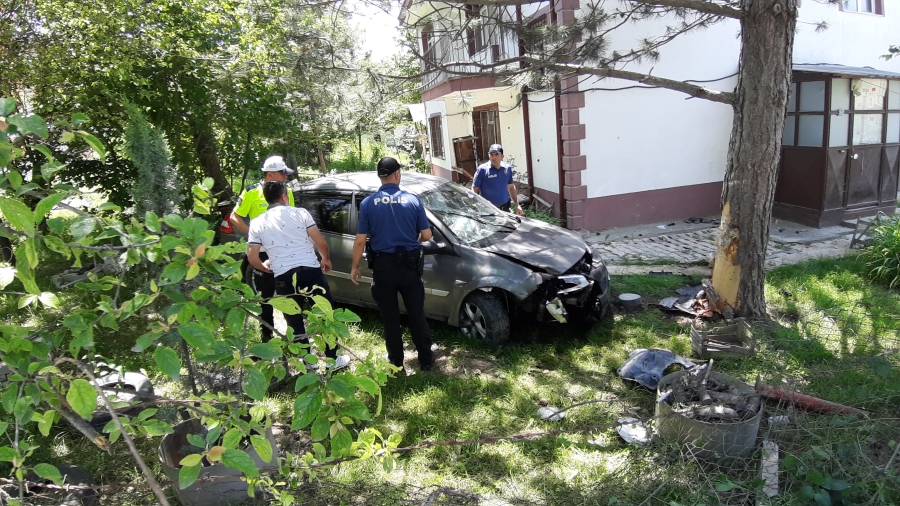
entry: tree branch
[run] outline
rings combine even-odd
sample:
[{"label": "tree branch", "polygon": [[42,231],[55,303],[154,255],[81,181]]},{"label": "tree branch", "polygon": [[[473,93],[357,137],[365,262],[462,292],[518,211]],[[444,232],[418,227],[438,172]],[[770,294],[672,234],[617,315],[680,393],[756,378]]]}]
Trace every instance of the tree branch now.
[{"label": "tree branch", "polygon": [[640,4],[689,9],[725,17],[736,19],[741,19],[743,16],[743,11],[730,6],[702,0],[628,0]]},{"label": "tree branch", "polygon": [[543,67],[561,72],[569,72],[582,75],[592,75],[600,77],[612,77],[641,83],[650,86],[654,86],[684,93],[693,97],[731,105],[734,101],[735,95],[731,92],[723,92],[677,80],[662,78],[636,72],[605,68],[596,68],[575,64],[550,64],[538,61],[533,61],[533,65]]}]

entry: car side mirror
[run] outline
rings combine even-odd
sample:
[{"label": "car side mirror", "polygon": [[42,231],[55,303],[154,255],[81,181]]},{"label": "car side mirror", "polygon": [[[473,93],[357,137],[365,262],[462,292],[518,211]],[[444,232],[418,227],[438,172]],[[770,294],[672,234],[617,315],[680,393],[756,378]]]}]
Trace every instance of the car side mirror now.
[{"label": "car side mirror", "polygon": [[429,240],[422,243],[423,251],[424,255],[439,254],[445,254],[452,253],[452,247],[448,244],[444,242],[436,242],[433,240]]}]

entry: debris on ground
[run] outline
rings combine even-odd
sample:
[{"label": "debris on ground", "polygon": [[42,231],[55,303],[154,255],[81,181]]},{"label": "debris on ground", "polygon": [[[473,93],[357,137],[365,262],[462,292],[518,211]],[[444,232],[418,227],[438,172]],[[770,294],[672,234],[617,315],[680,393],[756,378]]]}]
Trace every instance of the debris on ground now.
[{"label": "debris on ground", "polygon": [[823,414],[853,414],[868,418],[868,413],[863,410],[785,389],[764,384],[757,380],[756,389],[764,399],[780,402],[784,402],[796,408],[811,412]]},{"label": "debris on ground", "polygon": [[673,411],[691,419],[712,423],[728,423],[745,421],[754,417],[761,408],[761,398],[755,390],[740,389],[719,381],[709,375],[713,366],[713,359],[707,364],[697,367],[671,384],[666,392],[662,392],[656,402],[666,402]]},{"label": "debris on ground", "polygon": [[627,443],[637,445],[643,445],[649,442],[649,434],[645,425],[639,419],[628,417],[618,419],[616,431]]},{"label": "debris on ground", "polygon": [[538,415],[542,420],[555,421],[559,421],[565,418],[565,412],[556,407],[550,406],[545,406],[538,409]]},{"label": "debris on ground", "polygon": [[692,217],[684,220],[685,223],[694,224],[704,224],[719,225],[719,219],[710,219],[702,218]]},{"label": "debris on ground", "polygon": [[775,442],[768,440],[764,440],[762,444],[762,455],[760,468],[761,472],[761,479],[763,483],[762,491],[767,497],[771,498],[778,495],[779,448]]},{"label": "debris on ground", "polygon": [[702,284],[691,286],[683,287],[676,290],[678,296],[665,298],[659,301],[658,305],[667,310],[678,311],[688,314],[695,317],[712,317],[713,313],[710,308],[706,298],[706,292]]},{"label": "debris on ground", "polygon": [[702,358],[741,357],[752,355],[756,349],[756,342],[748,323],[742,318],[737,318],[734,324],[715,328],[705,331],[692,326],[690,333],[692,346],[696,354]]},{"label": "debris on ground", "polygon": [[673,364],[679,364],[689,369],[696,366],[693,362],[670,351],[662,349],[636,349],[630,353],[625,363],[617,370],[617,374],[624,379],[632,380],[650,389],[655,389],[665,370]]}]

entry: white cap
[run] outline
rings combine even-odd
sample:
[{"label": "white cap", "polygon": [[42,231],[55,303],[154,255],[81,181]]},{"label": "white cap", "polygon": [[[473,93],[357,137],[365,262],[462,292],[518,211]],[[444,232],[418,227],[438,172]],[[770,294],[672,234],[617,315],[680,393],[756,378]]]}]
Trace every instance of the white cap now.
[{"label": "white cap", "polygon": [[275,156],[271,156],[265,160],[262,169],[263,172],[283,172],[287,175],[293,174],[293,170],[287,167],[282,157],[277,155]]}]

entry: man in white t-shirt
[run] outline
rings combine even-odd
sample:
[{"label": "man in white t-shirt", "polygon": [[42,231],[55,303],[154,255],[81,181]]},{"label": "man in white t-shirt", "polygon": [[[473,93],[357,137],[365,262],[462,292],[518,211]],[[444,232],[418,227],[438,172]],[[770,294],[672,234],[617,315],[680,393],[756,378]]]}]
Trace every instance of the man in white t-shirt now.
[{"label": "man in white t-shirt", "polygon": [[[275,277],[275,290],[277,294],[292,296],[301,308],[308,297],[298,292],[322,295],[333,305],[330,289],[323,273],[331,270],[329,248],[311,215],[306,209],[290,206],[286,185],[280,181],[268,181],[263,188],[263,194],[269,205],[266,212],[252,220],[249,228],[247,253],[250,264],[260,271],[273,273]],[[285,319],[293,331],[297,342],[308,343],[302,314],[285,315]],[[344,355],[337,357],[337,348],[328,348],[325,352],[326,357],[333,359],[335,363],[328,366],[336,370],[349,365],[349,358]],[[261,247],[265,249],[269,259],[262,261],[259,255]],[[321,257],[321,263],[316,255],[316,249]],[[293,281],[296,276],[296,287]]]}]

